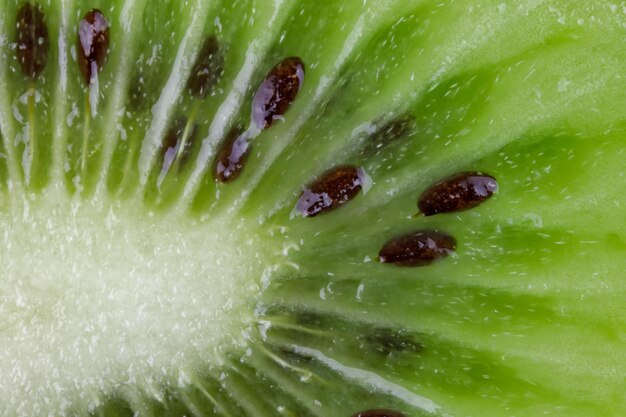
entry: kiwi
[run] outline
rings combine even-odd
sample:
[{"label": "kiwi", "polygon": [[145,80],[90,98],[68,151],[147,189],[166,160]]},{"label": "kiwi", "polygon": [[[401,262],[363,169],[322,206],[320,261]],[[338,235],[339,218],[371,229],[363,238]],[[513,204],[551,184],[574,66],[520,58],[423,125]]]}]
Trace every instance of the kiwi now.
[{"label": "kiwi", "polygon": [[0,7],[0,416],[118,416],[453,417],[626,416],[626,303],[624,226],[626,150],[625,7],[619,2],[568,0],[397,0],[157,1],[135,0],[42,1],[4,0]]}]

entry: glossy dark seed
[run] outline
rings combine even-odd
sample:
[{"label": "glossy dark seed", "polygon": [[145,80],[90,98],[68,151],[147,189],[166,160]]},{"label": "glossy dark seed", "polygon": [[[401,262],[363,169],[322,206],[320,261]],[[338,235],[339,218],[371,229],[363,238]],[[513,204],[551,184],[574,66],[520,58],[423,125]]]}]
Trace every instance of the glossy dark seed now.
[{"label": "glossy dark seed", "polygon": [[426,190],[418,199],[418,207],[421,213],[426,216],[430,216],[440,213],[446,213],[466,210],[477,206],[492,196],[498,190],[498,185],[494,177],[476,172],[462,172],[437,183]]},{"label": "glossy dark seed", "polygon": [[352,417],[404,417],[403,413],[396,411],[381,409],[374,409],[370,410],[359,412],[353,415]]},{"label": "glossy dark seed", "polygon": [[78,54],[77,59],[80,70],[87,85],[91,84],[98,71],[100,71],[105,62],[108,53],[109,41],[109,23],[99,9],[91,9],[79,23],[77,46],[77,50]]},{"label": "glossy dark seed", "polygon": [[296,210],[305,217],[313,217],[323,212],[335,209],[351,200],[360,192],[364,185],[366,176],[364,171],[360,168],[353,166],[340,166],[329,171],[324,174],[316,181],[306,188],[300,197],[296,205]]},{"label": "glossy dark seed", "polygon": [[45,67],[49,48],[49,37],[44,15],[41,7],[37,4],[25,3],[18,11],[16,22],[16,45],[17,43],[16,55],[22,71],[26,76],[35,80]]},{"label": "glossy dark seed", "polygon": [[431,230],[418,231],[394,238],[387,242],[379,252],[379,260],[384,263],[389,263],[401,266],[417,267],[429,265],[434,262],[444,258],[454,251],[456,247],[456,240],[451,236],[442,232]]},{"label": "glossy dark seed", "polygon": [[247,136],[241,127],[234,127],[229,133],[227,139],[217,155],[214,166],[214,178],[218,181],[224,183],[230,182],[236,179],[241,174],[250,151],[251,145]]},{"label": "glossy dark seed", "polygon": [[[179,148],[181,145],[182,139],[187,122],[186,119],[181,117],[175,120],[171,125],[164,138],[162,148],[161,147],[162,158],[165,158],[165,154],[171,154],[173,157],[179,154]],[[178,162],[180,167],[184,166],[191,155],[191,151],[196,137],[197,127],[195,124],[189,133],[183,149],[180,153]]]},{"label": "glossy dark seed", "polygon": [[187,83],[187,87],[192,95],[196,97],[202,98],[206,97],[207,93],[216,85],[223,72],[223,58],[219,43],[215,36],[210,36],[205,41],[201,49],[198,54]]},{"label": "glossy dark seed", "polygon": [[422,350],[423,346],[412,338],[412,336],[401,331],[388,329],[373,329],[365,336],[365,340],[372,350],[388,355],[394,352],[418,352]]},{"label": "glossy dark seed", "polygon": [[258,89],[253,99],[252,108],[252,121],[259,130],[263,130],[273,125],[275,121],[281,119],[295,99],[304,81],[304,65],[301,59],[296,57],[291,57],[284,60],[274,67],[268,74]]}]

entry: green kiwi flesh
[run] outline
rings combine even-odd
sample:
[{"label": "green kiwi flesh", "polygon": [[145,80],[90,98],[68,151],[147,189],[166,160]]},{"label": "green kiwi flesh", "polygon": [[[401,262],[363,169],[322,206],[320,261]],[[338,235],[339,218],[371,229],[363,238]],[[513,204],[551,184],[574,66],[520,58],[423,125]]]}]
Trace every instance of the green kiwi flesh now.
[{"label": "green kiwi flesh", "polygon": [[626,221],[623,213],[626,206],[626,76],[626,6],[618,2],[570,0],[345,0],[38,1],[4,0],[0,8],[0,416],[216,416],[355,417],[448,416],[457,417],[626,416]]}]

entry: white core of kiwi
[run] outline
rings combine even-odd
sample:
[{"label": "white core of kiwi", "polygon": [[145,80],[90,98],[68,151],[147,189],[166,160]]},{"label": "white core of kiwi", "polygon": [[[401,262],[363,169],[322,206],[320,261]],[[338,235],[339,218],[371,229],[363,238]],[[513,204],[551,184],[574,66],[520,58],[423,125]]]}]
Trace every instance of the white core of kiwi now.
[{"label": "white core of kiwi", "polygon": [[149,215],[141,204],[113,203],[100,198],[94,203],[68,199],[64,191],[50,190],[35,198],[14,192],[6,208],[0,211],[0,244],[3,248],[0,263],[0,314],[4,318],[0,333],[0,416],[17,411],[22,415],[38,415],[45,410],[55,410],[55,415],[61,414],[68,403],[97,405],[100,397],[131,385],[147,392],[165,383],[177,386],[187,384],[185,372],[220,362],[221,352],[242,341],[254,298],[259,292],[259,250],[251,251],[256,242],[244,242],[237,237],[246,236],[233,225],[219,222],[201,227],[176,215]]}]

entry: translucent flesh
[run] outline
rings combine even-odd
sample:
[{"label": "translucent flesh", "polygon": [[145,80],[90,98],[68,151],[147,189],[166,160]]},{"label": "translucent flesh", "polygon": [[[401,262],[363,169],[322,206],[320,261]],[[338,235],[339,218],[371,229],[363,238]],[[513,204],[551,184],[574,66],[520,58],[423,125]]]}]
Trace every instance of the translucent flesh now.
[{"label": "translucent flesh", "polygon": [[[0,358],[0,414],[9,416],[94,414],[101,415],[349,416],[370,408],[397,409],[411,416],[623,416],[626,412],[626,306],[625,259],[626,150],[625,6],[607,1],[549,0],[418,1],[248,0],[42,2],[50,37],[48,65],[36,81],[34,108],[28,106],[31,83],[20,71],[15,55],[15,17],[20,1],[0,2]],[[288,55],[300,57],[307,67],[303,89],[282,121],[258,136],[241,177],[229,185],[214,183],[212,161],[232,125],[249,123],[252,95],[269,69]],[[498,179],[499,191],[491,200],[467,212],[415,218],[417,196],[436,180],[466,170],[486,172]],[[301,189],[318,175],[341,163],[362,166],[374,182],[371,188],[337,210],[311,219],[291,216]],[[425,268],[400,268],[372,261],[385,241],[399,234],[420,229],[438,229],[454,235],[459,245],[454,256]],[[100,8],[111,23],[111,49],[95,88],[87,92],[75,61],[76,27],[90,8]],[[187,77],[205,37],[215,33],[224,49],[224,74],[215,89],[201,101],[186,90]],[[181,116],[198,129],[188,162],[164,174],[161,144],[172,122]],[[386,143],[373,133],[386,123],[401,118],[415,120],[410,130]],[[128,100],[139,82],[142,100]],[[38,148],[34,160],[29,157],[32,143]]]}]

